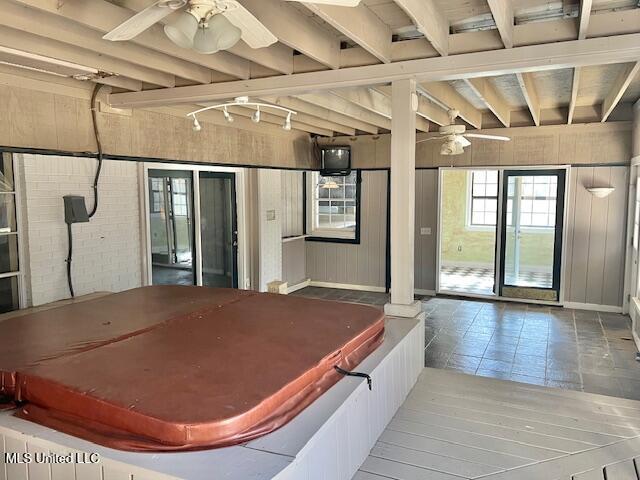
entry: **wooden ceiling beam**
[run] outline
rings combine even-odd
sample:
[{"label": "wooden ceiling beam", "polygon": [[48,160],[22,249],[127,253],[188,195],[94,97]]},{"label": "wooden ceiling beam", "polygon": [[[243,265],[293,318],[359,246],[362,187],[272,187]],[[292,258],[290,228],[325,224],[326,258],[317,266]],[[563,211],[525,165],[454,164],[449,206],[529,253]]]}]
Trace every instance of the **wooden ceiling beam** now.
[{"label": "wooden ceiling beam", "polygon": [[[287,74],[293,73],[293,50],[285,45],[279,43],[260,49],[253,49],[244,42],[240,41],[233,47],[225,51],[237,56],[251,61],[280,73]],[[135,12],[141,11],[149,6],[149,0],[120,0],[119,5]],[[175,13],[160,21],[164,24],[171,22],[178,13]]]},{"label": "wooden ceiling beam", "polygon": [[378,85],[404,78],[414,78],[419,82],[442,81],[475,78],[523,72],[543,71],[581,66],[634,62],[640,58],[640,33],[610,37],[581,40],[465,54],[447,57],[439,57],[343,69],[336,71],[323,71],[266,78],[181,87],[144,92],[115,94],[110,97],[114,106],[148,106],[184,103],[194,103],[232,98],[239,95],[257,96],[296,95],[308,92],[360,86]]},{"label": "wooden ceiling beam", "polygon": [[436,103],[440,105],[443,109],[447,110],[456,109],[459,113],[459,117],[477,129],[480,129],[482,124],[482,112],[474,107],[468,100],[458,93],[456,89],[446,82],[431,82],[429,83],[423,83],[419,85],[419,89],[421,90]]},{"label": "wooden ceiling beam", "polygon": [[[350,128],[372,134],[377,134],[379,129],[375,126],[370,124],[322,107],[309,103],[293,97],[262,97],[263,101],[289,108],[298,112],[303,112],[314,117],[323,119],[341,126],[343,128]],[[339,131],[337,128],[335,131]]]},{"label": "wooden ceiling beam", "polygon": [[626,65],[622,72],[617,77],[610,91],[605,98],[602,105],[602,115],[601,122],[605,122],[611,113],[618,104],[629,85],[638,74],[640,70],[640,61]]},{"label": "wooden ceiling beam", "polygon": [[[391,99],[387,93],[374,88],[359,88],[357,89],[347,89],[331,91],[330,93],[365,109],[391,119],[391,109],[392,111]],[[417,130],[427,132],[429,131],[429,120],[417,114],[416,125]]]},{"label": "wooden ceiling beam", "polygon": [[[431,122],[441,126],[449,123],[448,115],[444,109],[429,100],[422,95],[418,95],[418,104],[417,115]],[[391,103],[391,86],[379,86],[373,88],[387,96]]]},{"label": "wooden ceiling beam", "polygon": [[487,78],[470,78],[464,80],[467,84],[487,107],[505,127],[510,127],[510,107]]},{"label": "wooden ceiling beam", "polygon": [[90,67],[102,71],[119,75],[158,86],[169,87],[175,86],[175,76],[134,64],[112,57],[98,54],[88,50],[29,33],[2,26],[0,26],[0,45],[20,51]]},{"label": "wooden ceiling beam", "polygon": [[[103,33],[108,32],[132,16],[132,11],[103,0],[94,0],[87,2],[76,0],[61,2],[54,0],[15,0],[16,2],[55,14],[77,22]],[[239,79],[248,79],[250,73],[248,61],[226,52],[220,52],[210,55],[204,55],[192,50],[180,48],[168,39],[160,25],[154,25],[130,41],[131,42],[168,55],[197,64]]]},{"label": "wooden ceiling beam", "polygon": [[316,23],[310,18],[305,16],[291,5],[280,0],[241,0],[242,5],[261,21],[283,44],[304,54],[330,68],[336,69],[340,67],[340,46],[339,39]]},{"label": "wooden ceiling beam", "polygon": [[424,34],[427,39],[439,54],[443,56],[448,55],[449,51],[448,37],[449,35],[449,25],[448,21],[440,11],[437,6],[434,0],[394,0],[397,5],[401,7],[412,20],[420,32]]},{"label": "wooden ceiling beam", "polygon": [[391,130],[391,120],[383,115],[367,110],[365,108],[333,95],[326,95],[314,93],[298,95],[297,98],[302,100],[327,109],[336,111],[342,114],[373,125],[380,128]]},{"label": "wooden ceiling beam", "polygon": [[580,7],[578,19],[578,39],[583,39],[587,38],[587,36],[590,20],[592,4],[592,0],[580,0]]},{"label": "wooden ceiling beam", "polygon": [[305,3],[306,7],[333,27],[355,42],[382,62],[387,63],[391,62],[391,55],[392,33],[390,27],[377,17],[369,8],[362,4],[347,10],[343,7],[310,3]]},{"label": "wooden ceiling beam", "polygon": [[212,79],[212,70],[135,44],[119,42],[109,42],[102,40],[101,33],[58,15],[53,15],[44,11],[25,6],[6,0],[0,0],[0,9],[2,13],[0,17],[0,25],[2,25],[29,33],[34,32],[33,25],[38,25],[37,32],[39,36],[87,49],[102,55],[106,55],[169,74],[204,84],[211,83]]},{"label": "wooden ceiling beam", "polygon": [[581,72],[581,68],[578,67],[573,69],[572,83],[570,101],[568,109],[568,119],[567,123],[572,125],[576,105],[579,87],[580,78]]},{"label": "wooden ceiling beam", "polygon": [[514,45],[513,36],[514,38],[514,19],[513,0],[487,0],[497,28],[505,48],[512,48]]},{"label": "wooden ceiling beam", "polygon": [[529,73],[516,73],[516,76],[526,102],[532,117],[533,121],[536,126],[540,126],[540,113],[541,109],[537,91],[532,75]]}]

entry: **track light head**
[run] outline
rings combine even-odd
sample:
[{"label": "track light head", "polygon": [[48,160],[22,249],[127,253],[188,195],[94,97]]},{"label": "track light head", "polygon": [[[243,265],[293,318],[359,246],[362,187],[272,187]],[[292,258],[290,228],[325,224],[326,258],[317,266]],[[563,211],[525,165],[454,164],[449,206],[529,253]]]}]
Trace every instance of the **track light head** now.
[{"label": "track light head", "polygon": [[234,120],[233,116],[230,114],[229,113],[226,107],[226,105],[223,109],[223,114],[225,119],[228,123],[232,123]]},{"label": "track light head", "polygon": [[201,125],[195,116],[194,114],[193,119],[193,128],[192,126],[193,131],[197,132],[201,130],[202,129]]},{"label": "track light head", "polygon": [[289,131],[290,131],[292,127],[291,122],[291,112],[289,112],[282,127],[284,130]]},{"label": "track light head", "polygon": [[256,110],[252,116],[251,119],[254,123],[259,123],[261,118],[261,116],[260,107],[258,106]]}]

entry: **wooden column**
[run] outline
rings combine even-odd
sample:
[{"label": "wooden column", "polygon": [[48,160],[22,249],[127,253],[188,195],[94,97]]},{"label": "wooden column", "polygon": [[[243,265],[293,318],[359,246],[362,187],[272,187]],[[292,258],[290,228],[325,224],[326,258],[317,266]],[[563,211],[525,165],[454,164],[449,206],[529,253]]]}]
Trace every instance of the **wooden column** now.
[{"label": "wooden column", "polygon": [[419,314],[421,310],[420,302],[414,300],[414,239],[415,217],[415,157],[416,125],[415,114],[417,107],[416,83],[412,78],[392,82],[391,174],[391,227],[390,232],[391,240],[391,302],[385,305],[385,312],[389,315],[408,317],[413,317]]}]

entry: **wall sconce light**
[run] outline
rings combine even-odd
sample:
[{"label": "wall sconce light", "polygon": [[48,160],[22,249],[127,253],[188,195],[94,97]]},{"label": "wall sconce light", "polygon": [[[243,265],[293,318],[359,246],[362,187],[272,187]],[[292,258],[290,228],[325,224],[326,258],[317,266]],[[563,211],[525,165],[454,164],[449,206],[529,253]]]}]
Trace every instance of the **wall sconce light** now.
[{"label": "wall sconce light", "polygon": [[610,195],[615,189],[614,187],[590,187],[586,189],[595,197],[598,198],[604,198]]}]

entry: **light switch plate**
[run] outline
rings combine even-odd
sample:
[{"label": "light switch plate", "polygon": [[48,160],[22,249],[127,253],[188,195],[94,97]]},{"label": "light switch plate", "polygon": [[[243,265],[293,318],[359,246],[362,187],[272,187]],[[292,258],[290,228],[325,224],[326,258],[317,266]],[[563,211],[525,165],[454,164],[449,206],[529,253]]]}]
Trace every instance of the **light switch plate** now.
[{"label": "light switch plate", "polygon": [[272,209],[273,210],[267,210],[266,213],[266,220],[269,221],[274,221],[276,218],[276,211]]},{"label": "light switch plate", "polygon": [[420,230],[420,234],[423,235],[431,235],[432,231],[431,227],[421,227]]}]

